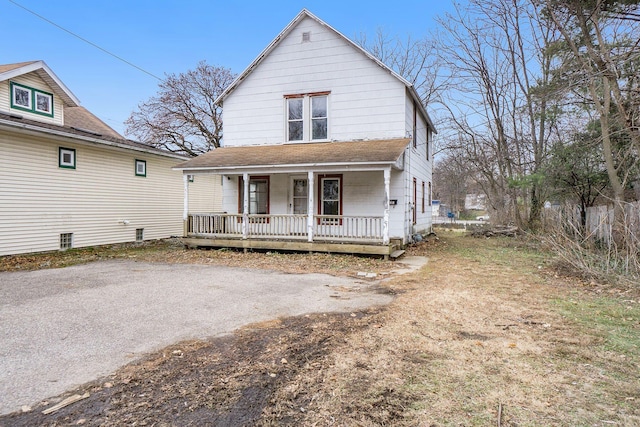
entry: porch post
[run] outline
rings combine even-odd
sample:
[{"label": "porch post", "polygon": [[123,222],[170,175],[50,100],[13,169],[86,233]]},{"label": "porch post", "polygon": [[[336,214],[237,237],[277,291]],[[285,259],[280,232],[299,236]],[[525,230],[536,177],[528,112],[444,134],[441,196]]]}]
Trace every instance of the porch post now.
[{"label": "porch post", "polygon": [[308,215],[307,222],[308,242],[313,242],[314,216],[314,173],[311,169],[308,173]]},{"label": "porch post", "polygon": [[188,236],[188,218],[189,196],[189,182],[188,175],[183,173],[183,182],[184,194],[183,198],[184,202],[183,209],[183,236],[186,237]]},{"label": "porch post", "polygon": [[383,225],[383,244],[388,245],[390,240],[389,237],[389,221],[390,211],[389,207],[390,195],[390,168],[386,168],[383,172],[384,176],[384,182],[385,200],[384,204]]},{"label": "porch post", "polygon": [[248,229],[249,223],[248,219],[249,211],[249,175],[245,172],[243,175],[243,210],[242,229],[242,233],[243,239],[248,239]]}]

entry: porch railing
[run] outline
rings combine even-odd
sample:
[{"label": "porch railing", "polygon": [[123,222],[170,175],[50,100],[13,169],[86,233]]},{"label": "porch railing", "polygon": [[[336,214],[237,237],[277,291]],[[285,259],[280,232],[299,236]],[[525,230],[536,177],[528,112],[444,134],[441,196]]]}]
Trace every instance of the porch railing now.
[{"label": "porch railing", "polygon": [[383,238],[383,217],[342,216],[314,215],[314,235],[316,238],[333,239],[380,240]]},{"label": "porch railing", "polygon": [[[323,241],[332,240],[370,241],[381,242],[383,238],[383,217],[371,216],[343,216],[313,215],[313,240]],[[271,238],[308,239],[308,215],[264,215],[254,214],[248,216],[246,238]],[[219,214],[188,214],[186,236],[205,237],[236,238],[243,238],[243,214]]]}]

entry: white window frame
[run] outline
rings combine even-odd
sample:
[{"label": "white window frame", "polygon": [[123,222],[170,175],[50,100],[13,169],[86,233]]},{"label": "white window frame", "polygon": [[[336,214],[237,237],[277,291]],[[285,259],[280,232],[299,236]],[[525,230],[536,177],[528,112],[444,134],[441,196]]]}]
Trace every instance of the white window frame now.
[{"label": "white window frame", "polygon": [[[286,142],[297,142],[304,141],[305,130],[305,124],[304,126],[305,118],[304,97],[291,97],[286,99]],[[296,102],[302,102],[302,117],[299,119],[290,119],[290,113],[291,103],[295,101]],[[293,123],[302,123],[302,133],[300,139],[291,139],[290,126]]]},{"label": "white window frame", "polygon": [[[285,101],[284,107],[285,121],[285,142],[290,143],[313,142],[322,142],[330,140],[330,92],[319,92],[313,93],[285,95],[284,99]],[[289,119],[290,102],[302,100],[302,119]],[[313,138],[313,126],[314,120],[322,120],[326,121],[326,133],[323,138]],[[324,98],[325,100],[326,114],[323,116],[313,117],[313,99]],[[297,122],[302,122],[302,139],[291,139],[290,132],[290,123],[294,121]]]},{"label": "white window frame", "polygon": [[[34,105],[33,107],[35,112],[41,113],[47,115],[52,115],[53,101],[53,95],[37,91],[34,91],[35,99]],[[47,108],[46,109],[40,108],[39,103],[39,98],[45,99]]]},{"label": "white window frame", "polygon": [[[32,90],[26,87],[12,82],[12,89],[11,93],[12,99],[11,98],[13,108],[19,108],[28,110],[32,110],[33,101],[32,96]],[[27,97],[27,105],[23,105],[16,102],[16,95],[17,91],[26,93]]]},{"label": "white window frame", "polygon": [[[303,212],[297,213],[299,215],[308,215],[308,203],[309,193],[312,189],[309,188],[309,184],[307,176],[300,176],[292,176],[290,179],[290,203],[289,201],[291,207],[290,212],[292,214],[296,214],[295,210],[296,204],[296,199],[304,202],[302,206],[304,207]],[[306,188],[306,195],[296,195],[296,191],[295,186],[296,181],[304,181]]]},{"label": "white window frame", "polygon": [[[11,92],[11,99],[10,106],[11,108],[50,117],[54,116],[53,94],[18,83],[12,81],[10,82]],[[16,96],[18,91],[23,92],[27,95],[27,106],[16,102],[17,100]],[[40,108],[38,103],[39,99],[45,99],[47,108]]]},{"label": "white window frame", "polygon": [[[76,169],[76,151],[77,150],[63,147],[59,147],[59,167],[67,169]],[[70,157],[69,161],[65,160],[65,155]]]},{"label": "white window frame", "polygon": [[[328,117],[329,113],[328,102],[328,95],[319,95],[315,96],[309,96],[309,108],[310,124],[309,126],[310,140],[315,141],[326,141],[328,137]],[[313,128],[314,121],[318,120],[325,120],[325,134],[323,138],[313,138]],[[325,116],[320,116],[314,117],[313,112],[313,103],[314,99],[321,99],[322,97],[325,101]]]}]

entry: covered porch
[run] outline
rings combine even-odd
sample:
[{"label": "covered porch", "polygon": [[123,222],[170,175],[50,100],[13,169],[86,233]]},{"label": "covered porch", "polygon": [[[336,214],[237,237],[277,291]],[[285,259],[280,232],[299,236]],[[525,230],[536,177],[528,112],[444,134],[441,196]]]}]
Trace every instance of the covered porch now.
[{"label": "covered porch", "polygon": [[[403,154],[409,140],[376,141],[220,148],[176,167],[183,171],[185,201],[183,242],[190,247],[229,247],[233,248],[369,254],[390,256],[402,245],[402,238],[391,229],[394,222],[402,224],[406,213],[397,199],[403,199],[404,184],[402,180]],[[217,173],[223,176],[223,212],[189,212],[189,181],[204,173]],[[357,156],[360,161],[356,162],[348,157]],[[210,157],[204,164],[201,158]]]}]

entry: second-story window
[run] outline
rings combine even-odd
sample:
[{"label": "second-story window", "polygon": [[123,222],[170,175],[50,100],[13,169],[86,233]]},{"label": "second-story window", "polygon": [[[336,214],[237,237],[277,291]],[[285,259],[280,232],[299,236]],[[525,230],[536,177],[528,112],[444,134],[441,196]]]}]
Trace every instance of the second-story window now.
[{"label": "second-story window", "polygon": [[311,97],[311,125],[312,131],[311,140],[322,140],[327,139],[327,95],[322,96],[317,96]]},{"label": "second-story window", "polygon": [[321,93],[289,95],[285,96],[286,102],[286,141],[320,141],[328,139],[328,93],[325,92]]},{"label": "second-story window", "polygon": [[291,98],[287,100],[288,128],[288,141],[303,141],[303,132],[304,128],[303,121],[303,98]]}]

